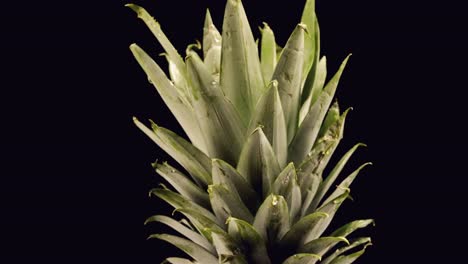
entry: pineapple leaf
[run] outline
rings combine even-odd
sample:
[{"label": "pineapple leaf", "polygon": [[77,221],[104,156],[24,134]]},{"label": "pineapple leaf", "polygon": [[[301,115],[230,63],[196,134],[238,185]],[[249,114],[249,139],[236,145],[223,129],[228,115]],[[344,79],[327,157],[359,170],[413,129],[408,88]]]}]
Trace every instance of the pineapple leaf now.
[{"label": "pineapple leaf", "polygon": [[[372,245],[371,240],[369,237],[362,237],[364,238],[359,238],[352,241],[350,245],[344,247],[336,250],[335,252],[331,254],[325,259],[320,263],[322,264],[347,264],[351,263],[359,257],[365,252],[366,247]],[[341,258],[340,257],[342,254],[361,245],[364,245],[364,248],[362,250]]]},{"label": "pineapple leaf", "polygon": [[170,110],[176,118],[193,144],[204,152],[206,152],[206,149],[203,137],[199,126],[194,117],[193,110],[191,106],[177,90],[167,78],[164,72],[149,55],[145,52],[136,44],[132,44],[130,48],[134,56],[153,84],[161,97]]},{"label": "pineapple leaf", "polygon": [[190,105],[189,98],[188,86],[186,78],[176,65],[166,53],[164,53],[160,56],[164,56],[168,62],[169,74],[170,77],[173,82],[174,86],[177,90],[181,96],[181,97],[184,101],[185,104]]},{"label": "pineapple leaf", "polygon": [[204,212],[198,211],[193,208],[181,208],[174,210],[181,213],[188,218],[190,222],[198,231],[201,234],[212,243],[212,232],[222,233],[226,231],[224,231],[225,223],[219,223],[217,219],[215,220],[212,219],[213,214],[211,213],[207,216]]},{"label": "pineapple leaf", "polygon": [[351,184],[362,169],[367,166],[373,164],[369,162],[362,165],[348,176],[348,177],[339,184],[336,189],[323,203],[324,204],[332,200],[343,193],[345,191],[344,190],[348,189]]},{"label": "pineapple leaf", "polygon": [[276,195],[272,194],[273,195],[268,196],[260,207],[255,217],[253,225],[265,241],[267,241],[271,244],[278,242],[290,228],[290,224],[289,215],[288,209],[286,201],[283,196]]},{"label": "pineapple leaf", "polygon": [[145,224],[153,222],[159,222],[164,224],[170,227],[195,243],[201,246],[211,253],[216,255],[216,250],[210,242],[204,237],[177,221],[169,217],[160,215],[156,215],[149,218],[145,221]]},{"label": "pineapple leaf", "polygon": [[300,125],[312,106],[313,106],[319,97],[324,87],[327,75],[327,62],[325,56],[320,59],[319,63],[314,65],[312,70],[316,72],[315,75],[313,84],[305,83],[304,88],[305,90],[312,85],[311,91],[304,90],[302,94],[302,104],[300,114]]},{"label": "pineapple leaf", "polygon": [[242,220],[231,217],[227,219],[228,227],[228,231],[229,235],[233,237],[239,243],[246,246],[249,250],[247,251],[249,252],[247,256],[249,260],[253,263],[259,263],[270,264],[271,262],[268,256],[265,241],[259,234],[252,225]]},{"label": "pineapple leaf", "polygon": [[241,252],[240,248],[236,244],[230,236],[225,233],[220,233],[212,232],[213,243],[215,246],[218,256],[220,263],[239,264],[248,264],[242,255],[240,254]]},{"label": "pineapple leaf", "polygon": [[249,208],[251,212],[255,212],[259,205],[259,200],[257,194],[254,190],[250,184],[237,170],[227,163],[221,160],[217,159],[212,159],[212,175],[214,184],[225,184],[229,190],[236,191],[242,200],[245,205]]},{"label": "pineapple leaf", "polygon": [[199,245],[189,240],[175,236],[167,234],[155,234],[150,236],[150,238],[156,238],[167,242],[175,246],[183,251],[197,261],[201,263],[212,264],[218,264],[218,259],[205,249]]},{"label": "pineapple leaf", "polygon": [[302,218],[296,223],[292,226],[290,230],[285,234],[280,243],[282,247],[286,248],[290,248],[294,249],[304,244],[306,237],[307,233],[318,223],[324,218],[328,218],[328,214],[323,212],[316,212],[306,216]]},{"label": "pineapple leaf", "polygon": [[196,263],[190,260],[182,258],[178,258],[173,257],[169,258],[168,258],[163,262],[160,264],[168,264],[166,263],[175,264],[196,264]]},{"label": "pineapple leaf", "polygon": [[198,184],[204,186],[211,184],[211,160],[205,154],[181,137],[169,130],[158,126],[152,122],[152,131],[134,117],[134,121],[137,126],[141,130],[166,152],[187,170]]},{"label": "pineapple leaf", "polygon": [[338,122],[341,118],[339,105],[337,101],[335,101],[335,103],[330,107],[323,123],[320,129],[318,136],[319,139],[324,137],[325,136],[327,132],[329,132],[332,125],[339,124]]},{"label": "pineapple leaf", "polygon": [[332,233],[331,236],[334,236],[345,237],[352,233],[356,230],[359,229],[364,228],[371,224],[375,224],[373,219],[367,219],[365,220],[356,220],[345,225],[339,228]]},{"label": "pineapple leaf", "polygon": [[301,211],[301,216],[302,216],[306,215],[309,211],[310,204],[311,204],[313,200],[322,181],[322,178],[318,175],[314,174],[310,174],[306,179],[306,183],[308,186],[304,194],[305,198],[303,199]]},{"label": "pineapple leaf", "polygon": [[290,142],[294,135],[298,125],[298,121],[300,97],[300,89],[302,82],[301,77],[302,73],[304,50],[304,32],[307,27],[303,24],[299,24],[295,29],[282,52],[282,55],[274,71],[272,79],[278,81],[278,90],[285,118],[287,129],[287,134],[288,142]]},{"label": "pineapple leaf", "polygon": [[317,27],[318,28],[316,15],[315,10],[315,0],[307,0],[303,11],[301,19],[301,23],[303,23],[307,26],[309,33],[305,36],[304,41],[304,57],[303,70],[302,79],[306,79],[307,73],[312,74],[315,74],[309,71],[311,69],[316,57],[318,57],[318,50],[319,40],[317,32],[318,32]]},{"label": "pineapple leaf", "polygon": [[318,255],[314,254],[303,253],[299,253],[301,254],[296,254],[286,259],[282,264],[314,264],[319,260],[322,258]]},{"label": "pineapple leaf", "polygon": [[263,197],[266,197],[270,192],[271,187],[275,179],[280,172],[280,168],[276,157],[271,146],[262,129],[259,127],[253,131],[253,132],[248,138],[241,153],[237,169],[252,185],[257,190],[263,189]]},{"label": "pineapple leaf", "polygon": [[[157,196],[161,199],[165,201],[175,208],[176,210],[181,212],[185,214],[185,213],[194,211],[199,213],[212,222],[222,227],[223,223],[219,221],[213,213],[182,196],[176,193],[166,189],[154,189],[150,191],[150,194],[153,194]],[[186,211],[190,209],[192,211]]]},{"label": "pineapple leaf", "polygon": [[207,10],[203,32],[204,32],[203,38],[203,42],[204,62],[208,70],[211,74],[214,80],[219,84],[220,78],[220,71],[222,42],[221,35],[213,23],[209,10]]},{"label": "pineapple leaf", "polygon": [[276,195],[280,195],[285,197],[289,209],[290,217],[291,222],[294,223],[295,218],[299,212],[301,208],[301,204],[302,200],[301,195],[301,191],[298,182],[295,168],[293,163],[290,163],[278,176],[273,184],[272,193]]},{"label": "pineapple leaf", "polygon": [[214,80],[199,57],[195,52],[191,52],[187,58],[188,73],[193,87],[194,93],[193,105],[202,131],[204,135],[208,151],[212,158],[219,158],[224,160],[231,164],[236,164],[244,141],[244,134],[246,129],[233,105],[226,99],[218,85]]},{"label": "pineapple leaf", "polygon": [[[317,192],[317,194],[311,206],[314,209],[320,202],[333,183],[337,178],[350,158],[358,148],[365,145],[361,143],[358,143],[346,153],[343,156],[326,178],[324,180],[320,186]],[[354,179],[354,178],[363,167],[361,166],[355,173],[350,179]],[[350,185],[347,186],[343,185],[341,189],[346,188]],[[365,164],[364,167],[366,166]]]},{"label": "pineapple leaf", "polygon": [[261,40],[261,67],[264,80],[267,83],[272,78],[277,62],[276,43],[274,34],[272,30],[265,21],[263,24],[265,26],[261,30],[262,35]]},{"label": "pineapple leaf", "polygon": [[208,194],[190,180],[181,172],[176,169],[165,162],[161,164],[155,163],[153,165],[157,173],[163,177],[167,181],[183,196],[204,207],[205,208],[210,209],[210,203],[209,199]]},{"label": "pineapple leaf", "polygon": [[143,20],[148,27],[164,49],[171,61],[175,64],[182,76],[186,76],[186,70],[185,65],[182,58],[175,48],[161,29],[160,24],[152,17],[150,15],[143,7],[133,4],[126,4],[126,6],[130,8],[137,13],[138,17]]},{"label": "pineapple leaf", "polygon": [[344,201],[349,195],[349,191],[346,192],[328,203],[317,209],[316,212],[326,213],[329,217],[322,218],[309,230],[306,233],[301,241],[305,244],[311,241],[320,237],[329,225],[333,218],[336,212]]},{"label": "pineapple leaf", "polygon": [[334,246],[340,242],[344,242],[349,245],[349,241],[344,237],[321,237],[319,238],[311,241],[300,247],[298,251],[300,252],[316,254],[322,256],[327,253],[330,248]]},{"label": "pineapple leaf", "polygon": [[261,126],[269,142],[271,142],[274,152],[278,160],[278,162],[281,168],[286,165],[287,155],[287,133],[284,115],[278,91],[278,82],[275,80],[270,83],[268,90],[262,96],[256,106],[255,112],[250,123],[248,131],[252,131],[259,126]]},{"label": "pineapple leaf", "polygon": [[248,208],[244,204],[238,194],[236,190],[231,190],[226,184],[222,184],[209,185],[208,192],[210,197],[211,205],[215,214],[221,222],[224,222],[231,216],[242,219],[250,223],[253,221],[253,217]]},{"label": "pineapple leaf", "polygon": [[290,161],[297,163],[297,164],[303,160],[312,148],[316,140],[325,116],[334,96],[340,78],[349,58],[349,55],[343,62],[337,72],[325,87],[318,100],[312,107],[299,127],[297,133],[289,147],[289,153],[288,157]]},{"label": "pineapple leaf", "polygon": [[240,114],[244,124],[248,124],[255,105],[260,96],[266,88],[263,80],[257,47],[248,21],[241,0],[228,0],[226,6],[224,17],[222,40],[221,73],[221,87],[226,95],[233,103]]}]

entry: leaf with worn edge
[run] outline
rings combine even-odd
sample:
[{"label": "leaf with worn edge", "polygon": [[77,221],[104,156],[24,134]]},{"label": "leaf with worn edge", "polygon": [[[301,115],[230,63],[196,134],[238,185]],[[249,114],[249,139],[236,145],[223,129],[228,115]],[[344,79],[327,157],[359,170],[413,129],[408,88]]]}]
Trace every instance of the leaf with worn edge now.
[{"label": "leaf with worn edge", "polygon": [[272,148],[261,127],[255,129],[247,139],[240,156],[237,170],[252,184],[253,188],[260,193],[262,189],[263,197],[265,197],[270,193],[270,189],[277,176],[280,172],[280,168],[276,157]]},{"label": "leaf with worn edge", "polygon": [[263,80],[258,51],[244,8],[240,0],[228,0],[226,6],[224,17],[222,37],[221,74],[221,86],[225,94],[233,103],[237,110],[238,110],[245,125],[248,124],[257,101],[266,88],[266,86]]},{"label": "leaf with worn edge", "polygon": [[297,129],[298,123],[300,96],[300,88],[302,83],[301,79],[302,73],[304,50],[304,32],[307,27],[303,24],[299,24],[294,30],[282,52],[282,55],[274,71],[272,79],[278,81],[278,90],[286,122],[288,143],[291,141]]},{"label": "leaf with worn edge", "polygon": [[362,169],[369,165],[373,164],[369,162],[362,165],[357,169],[351,173],[348,177],[339,184],[335,190],[323,203],[324,204],[335,198],[345,192],[343,191],[347,189],[348,189],[351,184]]},{"label": "leaf with worn edge", "polygon": [[283,196],[275,195],[273,194],[268,196],[260,207],[255,217],[253,225],[265,241],[267,241],[271,244],[278,242],[290,228],[290,224],[289,215],[288,209],[286,201]]},{"label": "leaf with worn edge", "polygon": [[171,166],[166,162],[161,164],[156,162],[152,164],[157,173],[160,175],[174,187],[180,194],[205,208],[210,209],[210,203],[208,194],[189,179],[181,172],[175,168]]},{"label": "leaf with worn edge", "polygon": [[271,262],[269,258],[266,246],[265,241],[255,229],[252,225],[242,220],[231,217],[227,219],[228,228],[228,232],[231,237],[241,245],[245,246],[246,255],[249,261],[253,263],[257,263],[270,264]]},{"label": "leaf with worn edge", "polygon": [[220,221],[224,222],[231,216],[242,219],[250,223],[253,221],[253,217],[248,208],[244,204],[236,191],[229,189],[227,185],[223,184],[217,184],[208,186],[208,191],[211,203],[211,206],[215,214]]},{"label": "leaf with worn edge", "polygon": [[311,205],[312,208],[316,208],[322,199],[339,175],[343,169],[346,164],[354,153],[358,148],[365,145],[361,143],[359,143],[354,146],[346,153],[343,156],[326,178],[324,180],[317,191],[317,195],[315,196],[314,200]]},{"label": "leaf with worn edge", "polygon": [[286,233],[282,239],[281,238],[280,244],[283,248],[292,249],[296,249],[300,246],[304,244],[307,237],[308,232],[324,218],[330,217],[327,213],[321,212],[315,212],[299,219],[299,221],[292,226],[290,230]]},{"label": "leaf with worn edge", "polygon": [[299,164],[307,155],[312,148],[316,140],[325,116],[334,96],[340,78],[350,56],[349,54],[341,65],[338,71],[328,83],[321,94],[317,102],[312,107],[301,124],[293,140],[289,146],[288,156],[288,160]]},{"label": "leaf with worn edge", "polygon": [[152,222],[159,222],[164,224],[170,227],[195,243],[201,246],[213,254],[216,254],[216,250],[210,242],[204,237],[198,233],[190,229],[172,218],[166,216],[160,215],[155,215],[150,217],[145,221],[145,225]]},{"label": "leaf with worn edge", "polygon": [[296,254],[286,259],[282,264],[313,264],[320,260],[322,258],[318,255],[314,254],[303,253],[299,253],[301,254]]},{"label": "leaf with worn edge", "polygon": [[200,127],[205,137],[205,141],[210,157],[222,159],[231,164],[236,164],[244,141],[244,137],[246,128],[241,121],[238,113],[235,108],[225,96],[218,85],[214,80],[197,54],[192,51],[187,58],[188,75],[192,85],[193,91],[193,104]]},{"label": "leaf with worn edge", "polygon": [[285,168],[278,176],[273,184],[272,193],[276,195],[280,195],[284,197],[287,203],[290,215],[290,219],[291,223],[295,223],[295,219],[301,208],[301,191],[299,186],[295,168],[293,163],[289,163]]},{"label": "leaf with worn edge", "polygon": [[349,195],[348,191],[343,194],[330,202],[321,207],[316,210],[316,212],[327,213],[328,217],[320,219],[310,230],[306,231],[306,233],[303,240],[304,244],[309,242],[320,237],[329,225],[333,218],[336,212],[344,201]]},{"label": "leaf with worn edge", "polygon": [[257,194],[248,181],[234,168],[229,164],[221,160],[217,159],[212,159],[212,176],[214,184],[222,184],[226,185],[228,189],[232,191],[236,191],[242,200],[243,203],[249,208],[250,212],[256,212],[260,203]]},{"label": "leaf with worn edge", "polygon": [[248,264],[245,259],[243,255],[241,254],[241,250],[233,239],[226,233],[220,233],[212,232],[213,243],[217,252],[220,263],[239,264],[243,263]]},{"label": "leaf with worn edge", "polygon": [[267,23],[263,22],[264,27],[260,29],[262,34],[261,39],[261,67],[264,81],[267,83],[272,78],[277,62],[276,43],[274,34],[272,30]]},{"label": "leaf with worn edge", "polygon": [[316,254],[322,256],[327,253],[330,248],[334,246],[340,242],[344,242],[349,245],[349,241],[344,237],[335,237],[331,236],[329,237],[321,237],[313,240],[301,246],[298,250],[298,252],[305,253],[309,253]]},{"label": "leaf with worn edge", "polygon": [[175,246],[190,256],[197,261],[201,263],[208,264],[218,264],[218,259],[205,249],[199,245],[187,239],[182,238],[175,236],[167,234],[154,234],[149,238],[154,238],[162,240],[167,242]]},{"label": "leaf with worn edge", "polygon": [[205,21],[203,31],[203,44],[204,62],[207,68],[211,74],[215,81],[219,83],[220,79],[220,72],[222,41],[221,35],[213,23],[209,10],[207,9]]},{"label": "leaf with worn edge", "polygon": [[198,149],[181,137],[169,130],[158,126],[152,122],[152,131],[134,117],[134,121],[138,128],[144,132],[148,136],[160,147],[186,169],[197,183],[201,186],[205,186],[211,183],[211,159]]},{"label": "leaf with worn edge", "polygon": [[204,139],[199,126],[194,115],[192,106],[188,103],[172,83],[168,79],[164,72],[149,55],[145,52],[136,44],[132,44],[130,48],[134,56],[153,84],[163,100],[175,117],[193,144],[202,151],[206,153],[206,149]]},{"label": "leaf with worn edge", "polygon": [[278,91],[278,82],[274,79],[269,85],[268,89],[262,96],[257,104],[249,126],[248,132],[252,131],[260,125],[268,140],[271,144],[278,160],[279,165],[282,169],[286,165],[287,155],[287,133],[285,119]]},{"label": "leaf with worn edge", "polygon": [[224,226],[224,223],[220,222],[213,213],[191,201],[181,195],[166,189],[154,189],[149,192],[155,195],[161,199],[165,201],[175,208],[177,211],[186,212],[180,209],[187,209],[192,210],[198,212],[211,221],[216,224],[220,226]]},{"label": "leaf with worn edge", "polygon": [[[365,252],[366,247],[372,245],[371,240],[369,237],[362,237],[364,238],[359,238],[352,240],[350,245],[338,249],[333,253],[331,254],[320,263],[321,264],[347,264],[351,263],[355,260]],[[342,254],[361,245],[364,245],[364,248],[362,250],[349,255],[347,255],[351,257],[345,258],[341,258],[341,261],[339,258]],[[346,262],[346,261],[350,261],[351,262]],[[334,261],[337,260],[337,262]],[[340,262],[343,261],[345,262]]]}]

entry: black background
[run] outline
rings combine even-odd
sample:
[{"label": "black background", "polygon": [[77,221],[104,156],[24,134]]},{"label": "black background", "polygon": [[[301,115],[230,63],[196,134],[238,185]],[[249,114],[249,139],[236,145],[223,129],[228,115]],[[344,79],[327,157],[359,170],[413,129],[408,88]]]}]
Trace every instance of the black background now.
[{"label": "black background", "polygon": [[[156,213],[170,214],[170,208],[155,198],[148,199],[147,191],[161,182],[149,166],[155,159],[170,160],[168,156],[136,129],[130,119],[134,115],[142,119],[150,118],[181,134],[181,130],[128,50],[129,44],[136,42],[156,58],[162,50],[145,26],[121,1],[15,1],[1,6],[1,132],[1,236],[2,244],[0,256],[10,263],[45,260],[51,263],[96,262],[158,263],[168,256],[182,254],[163,242],[144,240],[149,234],[168,231],[159,225],[143,226],[144,218]],[[426,1],[371,1],[319,0],[317,6],[322,35],[322,53],[328,56],[329,72],[334,72],[347,53],[352,52],[353,56],[340,84],[337,96],[342,107],[355,107],[347,122],[345,138],[336,154],[342,154],[356,142],[366,142],[370,147],[358,151],[347,168],[347,173],[364,161],[374,161],[374,166],[365,170],[353,186],[354,202],[348,201],[337,216],[337,225],[355,218],[376,218],[377,225],[360,233],[373,235],[374,245],[358,263],[460,263],[464,245],[455,241],[464,236],[462,213],[466,209],[463,179],[467,176],[463,164],[466,160],[465,98],[463,94],[466,89],[466,29],[463,25],[463,10],[447,1],[434,3]],[[220,29],[225,1],[150,0],[134,2],[144,6],[160,21],[166,33],[181,53],[196,39],[201,39],[205,8],[210,7],[216,24]],[[276,33],[278,42],[283,45],[300,17],[304,1],[243,1],[255,35],[259,35],[257,28],[265,20]],[[162,58],[156,60],[165,66]]]}]

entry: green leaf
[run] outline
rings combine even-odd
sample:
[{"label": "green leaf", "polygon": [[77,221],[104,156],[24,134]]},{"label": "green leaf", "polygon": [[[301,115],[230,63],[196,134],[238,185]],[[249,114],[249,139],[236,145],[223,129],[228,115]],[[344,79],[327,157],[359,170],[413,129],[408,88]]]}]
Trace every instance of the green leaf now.
[{"label": "green leaf", "polygon": [[253,217],[248,208],[244,204],[236,191],[229,189],[227,185],[223,184],[217,184],[215,185],[209,185],[208,192],[210,197],[211,205],[216,216],[221,222],[225,222],[231,216],[242,219],[248,222],[253,222]]},{"label": "green leaf", "polygon": [[323,202],[324,204],[335,198],[343,193],[344,193],[345,190],[349,188],[349,187],[361,170],[365,167],[372,164],[372,163],[369,162],[362,165],[356,170],[353,172],[344,180],[339,184],[334,192]]},{"label": "green leaf", "polygon": [[253,132],[248,138],[241,153],[237,169],[252,185],[257,190],[263,190],[263,198],[270,193],[271,186],[279,173],[280,173],[280,168],[276,157],[271,146],[262,129],[259,127],[253,131]]},{"label": "green leaf", "polygon": [[318,212],[326,213],[329,217],[320,219],[311,229],[307,231],[302,242],[307,243],[311,241],[320,237],[329,225],[333,218],[336,212],[339,208],[345,199],[349,196],[349,192],[345,192],[345,193],[326,204],[316,210]]},{"label": "green leaf", "polygon": [[304,50],[304,31],[306,30],[306,26],[300,23],[295,29],[282,52],[282,55],[274,71],[272,79],[278,81],[278,89],[281,102],[284,113],[287,130],[288,143],[291,141],[296,131],[298,123],[300,96],[302,81],[302,73]]},{"label": "green leaf", "polygon": [[170,227],[195,243],[201,246],[211,253],[216,255],[216,251],[212,244],[204,237],[177,221],[169,217],[160,215],[152,216],[145,221],[145,224],[152,222],[159,222],[164,224]]},{"label": "green leaf", "polygon": [[190,180],[184,174],[168,164],[167,162],[161,164],[155,163],[153,165],[157,173],[170,183],[181,195],[202,206],[205,208],[210,208],[210,203],[208,195],[205,191],[200,188]]},{"label": "green leaf", "polygon": [[[327,63],[326,58],[324,55],[317,64],[315,64],[311,71],[315,71],[315,74],[313,83],[307,82],[304,85],[304,89],[302,95],[302,104],[300,112],[300,118],[299,122],[302,123],[305,117],[310,110],[311,106],[313,106],[318,99],[324,87],[327,75]],[[311,87],[311,91],[308,91],[307,87]]]},{"label": "green leaf", "polygon": [[274,243],[279,242],[284,235],[290,228],[289,214],[287,205],[286,201],[284,197],[272,194],[268,196],[260,207],[255,217],[253,225],[265,241],[269,241],[270,243]]},{"label": "green leaf", "polygon": [[306,156],[312,148],[316,140],[325,116],[334,96],[340,78],[349,58],[349,55],[341,65],[338,71],[329,82],[322,92],[318,101],[314,104],[309,112],[304,119],[299,128],[296,135],[291,143],[289,147],[289,154],[288,156],[289,160],[299,164]]},{"label": "green leaf", "polygon": [[311,211],[309,209],[312,202],[322,181],[322,177],[313,173],[311,173],[306,177],[302,177],[304,185],[307,186],[307,187],[303,193],[303,197],[305,197],[303,200],[301,210],[301,217],[302,217]]},{"label": "green leaf", "polygon": [[241,254],[241,250],[235,242],[230,236],[225,233],[220,233],[212,232],[213,242],[214,246],[215,245],[218,256],[220,263],[239,264],[243,263],[247,264],[246,260],[245,260],[243,255]]},{"label": "green leaf", "polygon": [[137,126],[141,130],[166,152],[188,171],[199,185],[205,185],[211,184],[211,159],[198,149],[181,137],[169,130],[152,123],[152,131],[134,117],[134,121]]},{"label": "green leaf", "polygon": [[149,14],[143,7],[133,4],[126,4],[126,6],[130,8],[137,13],[138,17],[143,20],[148,27],[164,49],[170,59],[176,66],[179,72],[182,73],[182,76],[186,76],[186,70],[185,65],[182,58],[161,29],[160,24],[152,17]]},{"label": "green leaf", "polygon": [[321,259],[319,255],[304,253],[300,253],[302,254],[296,254],[286,259],[282,264],[314,264]]},{"label": "green leaf", "polygon": [[194,90],[193,100],[193,104],[200,127],[205,137],[205,141],[210,157],[223,159],[231,164],[236,164],[244,141],[244,134],[246,129],[233,105],[224,96],[218,84],[214,80],[199,57],[195,52],[191,52],[187,59],[188,72],[192,86]]},{"label": "green leaf", "polygon": [[251,263],[259,263],[270,264],[271,262],[268,256],[268,253],[266,247],[265,242],[252,225],[243,220],[230,217],[227,221],[228,225],[228,232],[230,236],[240,244],[245,246],[248,249],[246,254],[248,259]]},{"label": "green leaf", "polygon": [[318,46],[319,40],[317,37],[316,28],[317,28],[316,24],[317,19],[315,13],[315,0],[307,0],[303,11],[301,19],[301,23],[304,23],[307,27],[309,31],[307,35],[305,36],[304,41],[304,49],[303,76],[302,74],[304,80],[307,74],[310,70],[315,59],[318,54],[317,49],[318,51]]},{"label": "green leaf", "polygon": [[225,223],[220,222],[213,213],[182,196],[176,193],[169,190],[163,189],[154,189],[150,191],[150,194],[154,194],[174,207],[177,211],[181,211],[183,213],[188,211],[186,210],[190,210],[198,212],[206,218],[220,226],[221,226]]},{"label": "green leaf", "polygon": [[314,208],[319,204],[323,197],[327,192],[339,175],[350,158],[358,148],[365,145],[361,143],[358,143],[346,153],[343,156],[333,169],[325,179],[320,186],[317,192],[317,194],[311,206]]},{"label": "green leaf", "polygon": [[196,263],[187,259],[181,258],[170,257],[172,258],[168,258],[163,262],[161,263],[164,264],[169,263],[172,264],[194,264]]},{"label": "green leaf", "polygon": [[336,236],[345,237],[352,233],[356,230],[359,229],[364,228],[371,224],[374,224],[374,220],[372,219],[367,219],[363,220],[356,220],[345,225],[339,228],[332,233],[331,236]]},{"label": "green leaf", "polygon": [[290,163],[278,176],[273,184],[272,193],[276,195],[280,195],[284,197],[287,203],[289,209],[290,217],[290,221],[294,223],[295,219],[301,208],[301,191],[299,186],[295,168],[293,163]]},{"label": "green leaf", "polygon": [[321,237],[316,239],[315,239],[301,246],[298,251],[300,252],[316,254],[320,256],[322,256],[328,252],[328,250],[340,242],[344,242],[349,245],[349,241],[344,237]]},{"label": "green leaf", "polygon": [[330,108],[320,129],[318,136],[318,138],[320,138],[324,137],[331,127],[332,125],[337,124],[338,120],[341,118],[339,105],[337,101],[330,107]]},{"label": "green leaf", "polygon": [[263,24],[265,26],[261,30],[262,35],[261,42],[261,65],[263,77],[266,83],[267,82],[272,79],[273,73],[275,69],[277,62],[276,43],[274,33],[265,21]]},{"label": "green leaf", "polygon": [[212,235],[213,232],[221,233],[225,232],[224,227],[225,229],[225,223],[220,223],[217,219],[213,220],[213,215],[210,211],[210,215],[205,215],[205,212],[197,210],[193,208],[179,208],[174,211],[181,213],[188,218],[190,222],[197,230],[201,234],[205,237],[208,241],[213,242]]},{"label": "green leaf", "polygon": [[175,64],[166,53],[162,53],[164,54],[160,54],[160,55],[165,57],[168,63],[169,67],[169,75],[172,81],[173,87],[174,89],[174,86],[177,90],[181,98],[184,102],[184,104],[189,105],[191,105],[188,90],[188,86],[186,78],[186,76],[182,75],[185,73],[180,72],[176,65]]},{"label": "green leaf", "polygon": [[218,259],[205,249],[199,245],[189,240],[175,236],[167,234],[156,234],[149,237],[152,238],[156,238],[167,242],[175,246],[183,251],[197,261],[201,263],[212,264],[218,264]]},{"label": "green leaf", "polygon": [[[363,238],[359,238],[352,241],[351,240],[351,244],[342,248],[338,249],[321,262],[321,264],[347,264],[351,263],[355,260],[365,252],[366,247],[371,245],[371,240],[368,236]],[[364,248],[360,251],[354,253],[340,258],[340,257],[343,253],[362,245],[364,245]]]},{"label": "green leaf", "polygon": [[206,17],[205,19],[203,41],[204,62],[208,70],[211,74],[214,80],[219,83],[220,79],[221,50],[221,46],[222,40],[221,35],[213,23],[209,10],[207,9]]},{"label": "green leaf", "polygon": [[245,205],[249,208],[251,212],[255,212],[258,208],[259,204],[259,200],[257,194],[250,184],[237,170],[227,163],[221,160],[217,159],[212,159],[212,175],[214,184],[225,184],[229,190],[236,191],[239,195]]},{"label": "green leaf", "polygon": [[135,44],[131,44],[130,48],[134,56],[153,84],[163,100],[175,117],[193,144],[204,152],[206,153],[206,149],[203,136],[199,126],[195,118],[192,106],[169,80],[163,71],[150,56]]},{"label": "green leaf", "polygon": [[221,87],[226,95],[233,103],[240,114],[244,124],[248,124],[256,103],[266,87],[263,80],[257,47],[241,1],[239,0],[228,0],[226,6],[224,17],[222,40],[221,75]]},{"label": "green leaf", "polygon": [[292,226],[290,230],[285,234],[280,243],[283,248],[287,248],[296,249],[300,246],[304,244],[307,238],[308,232],[323,219],[328,217],[328,214],[323,212],[315,212],[302,218],[296,223]]},{"label": "green leaf", "polygon": [[268,90],[263,95],[258,102],[248,129],[249,132],[260,126],[261,126],[269,142],[271,142],[274,152],[275,153],[281,168],[286,165],[287,155],[287,133],[284,115],[278,91],[278,81],[272,81],[269,86]]}]

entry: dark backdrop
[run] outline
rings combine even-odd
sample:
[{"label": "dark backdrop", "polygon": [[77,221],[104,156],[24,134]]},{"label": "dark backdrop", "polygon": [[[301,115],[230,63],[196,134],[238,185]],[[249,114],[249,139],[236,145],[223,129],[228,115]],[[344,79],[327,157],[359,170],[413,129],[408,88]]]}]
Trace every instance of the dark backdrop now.
[{"label": "dark backdrop", "polygon": [[[163,242],[144,240],[149,234],[168,231],[159,225],[143,226],[144,218],[156,213],[170,214],[171,209],[155,198],[149,199],[146,192],[160,182],[149,164],[156,159],[169,160],[168,156],[134,127],[130,117],[152,118],[160,124],[180,133],[180,128],[127,49],[135,41],[156,58],[162,50],[145,26],[121,1],[16,1],[1,5],[1,132],[1,180],[2,256],[10,260],[6,263],[46,260],[50,263],[96,262],[159,263],[166,256],[180,253]],[[338,98],[343,107],[355,107],[346,124],[345,139],[336,154],[342,154],[357,141],[368,143],[368,149],[358,151],[347,168],[348,172],[365,161],[374,161],[374,166],[365,170],[352,187],[354,200],[346,202],[336,220],[340,224],[353,218],[376,218],[377,226],[360,233],[373,235],[374,245],[358,263],[458,263],[464,248],[454,238],[463,238],[462,213],[466,208],[463,178],[467,176],[463,164],[466,160],[465,98],[462,94],[466,88],[466,29],[463,25],[463,10],[447,1],[434,3],[426,1],[370,1],[319,0],[317,10],[322,30],[322,53],[328,56],[329,71],[333,72],[347,53],[354,54],[339,87]],[[137,0],[159,20],[170,39],[181,52],[196,39],[201,39],[204,11],[210,6],[216,24],[220,29],[225,1]],[[267,21],[275,32],[280,43],[284,44],[299,18],[304,1],[248,1],[243,2],[257,37],[260,22]]]}]

